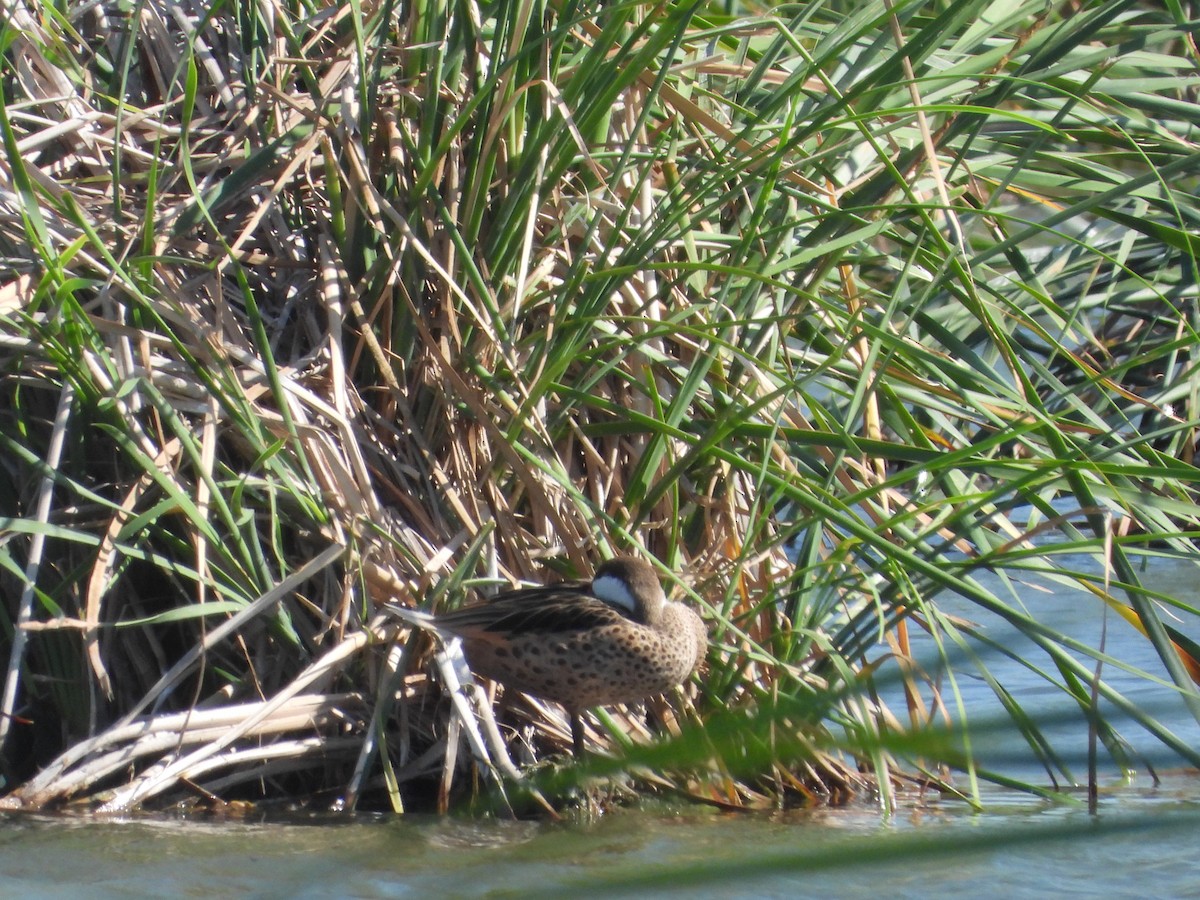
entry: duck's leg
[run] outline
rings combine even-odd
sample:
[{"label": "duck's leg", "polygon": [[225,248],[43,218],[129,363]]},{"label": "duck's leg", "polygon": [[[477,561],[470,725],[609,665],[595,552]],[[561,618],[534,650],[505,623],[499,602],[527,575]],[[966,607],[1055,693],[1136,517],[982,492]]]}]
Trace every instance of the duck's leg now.
[{"label": "duck's leg", "polygon": [[571,729],[573,744],[573,754],[576,759],[582,758],[585,752],[584,737],[584,728],[581,713],[575,710],[569,710]]}]

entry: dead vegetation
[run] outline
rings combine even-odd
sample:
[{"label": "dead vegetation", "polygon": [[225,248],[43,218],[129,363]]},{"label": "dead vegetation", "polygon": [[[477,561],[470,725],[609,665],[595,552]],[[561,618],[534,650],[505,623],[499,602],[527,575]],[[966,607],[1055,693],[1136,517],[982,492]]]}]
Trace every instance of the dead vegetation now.
[{"label": "dead vegetation", "polygon": [[[712,646],[703,682],[640,709],[602,711],[590,731],[650,788],[738,807],[892,792],[901,781],[887,740],[909,732],[859,680],[879,633],[909,688],[907,718],[916,731],[943,718],[936,678],[912,664],[907,627],[955,628],[920,605],[940,589],[967,590],[940,558],[965,549],[991,566],[1023,551],[1024,526],[1007,522],[1006,478],[1036,492],[1061,475],[1059,445],[1026,427],[1042,410],[1037,389],[1015,399],[1010,375],[1023,369],[1016,341],[976,306],[1004,215],[967,223],[988,247],[948,245],[945,230],[975,204],[1033,188],[996,182],[988,165],[962,177],[921,154],[958,152],[955,112],[933,129],[883,69],[861,73],[892,143],[870,143],[855,127],[860,101],[833,85],[832,9],[808,21],[702,19],[696,9],[670,6],[390,5],[212,7],[168,2],[50,6],[15,0],[6,9],[0,247],[9,267],[0,280],[0,582],[11,636],[0,728],[7,807],[40,809],[70,803],[101,808],[290,797],[342,808],[447,804],[555,756],[570,740],[560,713],[528,699],[504,698],[497,726],[450,656],[376,612],[382,603],[457,604],[494,585],[586,575],[602,556],[631,551],[661,559],[711,626]],[[1164,407],[1121,386],[1095,379],[1109,419]],[[779,552],[774,507],[789,500],[789,533],[808,534],[795,577]],[[1071,277],[1137,236],[1089,245],[1042,278]],[[1130,491],[1144,489],[1141,445],[1107,463],[1130,465]],[[1085,431],[1069,398],[1051,416],[1074,439]],[[1027,59],[1035,27],[991,73]],[[1174,461],[1178,435],[1165,425],[1154,452]],[[819,609],[799,585],[827,585],[835,601]],[[1148,489],[1168,497],[1189,474],[1179,469]],[[960,362],[981,341],[996,370]],[[1041,328],[1050,312],[1021,309],[1021,328]],[[1159,303],[1179,284],[1138,281]],[[1063,324],[1059,350],[1088,330]],[[1168,531],[1152,513],[1138,521],[1159,537]],[[947,769],[933,763],[918,779],[938,781]],[[859,172],[842,163],[871,148]]]}]

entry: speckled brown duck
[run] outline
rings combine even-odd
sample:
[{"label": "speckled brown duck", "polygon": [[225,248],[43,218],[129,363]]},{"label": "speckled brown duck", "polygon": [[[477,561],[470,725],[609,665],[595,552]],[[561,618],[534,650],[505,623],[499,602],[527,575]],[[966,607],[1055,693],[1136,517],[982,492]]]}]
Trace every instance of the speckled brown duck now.
[{"label": "speckled brown duck", "polygon": [[624,557],[602,563],[591,582],[560,584],[503,592],[491,600],[432,617],[423,623],[441,633],[461,637],[467,661],[474,672],[513,689],[560,703],[569,710],[576,754],[582,750],[582,726],[578,715],[588,707],[638,701],[662,693],[684,682],[703,660],[707,649],[707,632],[699,616],[685,605],[668,600],[653,568],[644,560]]}]

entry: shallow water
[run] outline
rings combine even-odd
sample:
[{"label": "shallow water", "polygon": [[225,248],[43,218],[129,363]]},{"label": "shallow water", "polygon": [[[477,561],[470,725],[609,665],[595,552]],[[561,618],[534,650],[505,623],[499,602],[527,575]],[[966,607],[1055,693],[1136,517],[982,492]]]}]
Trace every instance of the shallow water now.
[{"label": "shallow water", "polygon": [[[1200,776],[1178,771],[1156,784],[1147,773],[1126,784],[1110,762],[1100,769],[1107,781],[1097,817],[1088,816],[1083,798],[1051,801],[985,787],[983,813],[959,801],[929,797],[909,801],[891,817],[869,804],[777,814],[720,814],[703,808],[625,810],[585,823],[471,821],[455,818],[368,816],[262,823],[142,818],[81,820],[15,815],[0,816],[0,898],[15,897],[244,897],[643,896],[647,891],[683,897],[819,897],[1066,896],[1145,897],[1200,896]],[[1087,722],[1036,675],[1002,659],[987,663],[1041,720],[1078,777],[1086,774]],[[1100,627],[1096,601],[1081,593],[1022,591],[1022,598],[1056,627],[1095,643]],[[1193,746],[1200,746],[1200,729],[1170,687],[1149,685],[1109,667],[1105,674]],[[976,741],[985,764],[1023,778],[1039,777],[1019,737],[1001,730]],[[1108,617],[1108,649],[1155,674],[1163,670],[1147,643],[1122,620]],[[980,678],[960,677],[959,687],[976,723],[987,720],[999,704]],[[1185,596],[1197,579],[1194,565],[1155,564],[1158,586]],[[1121,729],[1128,742],[1160,766],[1178,766],[1179,760],[1134,726]],[[998,625],[994,636],[1012,641]]]},{"label": "shallow water", "polygon": [[[1104,647],[1108,654],[1151,678],[1108,663],[1101,668],[1102,678],[1144,713],[1152,715],[1186,746],[1200,749],[1200,724],[1190,714],[1149,640],[1087,591],[1062,587],[1031,576],[1013,586],[1013,593],[1032,616],[1091,647]],[[995,652],[976,649],[986,665],[1043,732],[1078,783],[1086,780],[1088,724],[1080,707],[1044,676]],[[969,662],[959,658],[955,665],[957,684],[975,736],[974,748],[984,766],[1015,778],[1048,780],[1019,733],[1014,729],[995,694]],[[1051,659],[1008,623],[957,597],[939,597],[939,608],[985,626],[989,638],[1040,668],[1056,682],[1062,681]],[[1141,768],[1182,765],[1181,758],[1127,715],[1103,700],[1100,707],[1126,743],[1131,761]],[[1200,579],[1200,568],[1195,563],[1173,560],[1155,560],[1145,579],[1156,589],[1175,597],[1195,597]],[[914,628],[914,654],[924,658],[928,671],[937,668],[931,639]],[[1165,620],[1193,640],[1200,639],[1197,618],[1171,619]],[[1080,571],[1097,571],[1097,564],[1087,556],[1059,558],[1062,566]],[[1099,772],[1117,775],[1117,767],[1100,746]],[[986,573],[977,580],[1003,597],[1000,580]],[[1074,652],[1090,673],[1097,666],[1093,659]],[[954,702],[943,678],[943,699],[948,704]],[[888,701],[896,709],[902,709],[898,694]]]},{"label": "shallow water", "polygon": [[648,893],[695,897],[885,897],[1099,895],[1107,896],[1197,896],[1200,869],[1193,859],[1200,837],[1200,781],[1181,777],[1154,789],[1126,789],[1107,796],[1096,820],[1078,806],[997,797],[987,813],[971,813],[961,804],[941,802],[886,819],[871,807],[809,811],[776,816],[717,814],[698,809],[621,811],[588,825],[363,816],[349,823],[263,824],[130,820],[72,822],[31,816],[0,820],[2,896],[75,897],[86,887],[89,897],[320,897],[639,896]]}]

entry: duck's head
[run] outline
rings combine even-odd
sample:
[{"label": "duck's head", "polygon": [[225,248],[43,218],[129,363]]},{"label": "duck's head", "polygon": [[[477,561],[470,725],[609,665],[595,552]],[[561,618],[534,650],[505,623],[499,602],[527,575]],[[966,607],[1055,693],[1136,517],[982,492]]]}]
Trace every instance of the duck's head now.
[{"label": "duck's head", "polygon": [[666,597],[653,566],[643,560],[629,557],[620,557],[605,562],[598,567],[590,589],[596,597],[622,611],[635,621],[650,625],[659,615],[666,603]]}]

